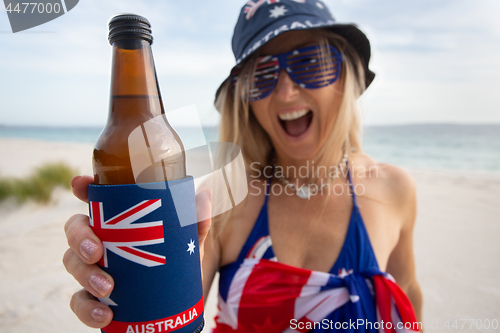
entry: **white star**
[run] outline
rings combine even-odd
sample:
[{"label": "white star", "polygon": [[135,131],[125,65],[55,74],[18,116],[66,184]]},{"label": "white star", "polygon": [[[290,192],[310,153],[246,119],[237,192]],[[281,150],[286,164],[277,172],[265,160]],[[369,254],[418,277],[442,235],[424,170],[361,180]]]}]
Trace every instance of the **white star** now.
[{"label": "white star", "polygon": [[318,8],[319,7],[320,9],[324,9],[324,7],[321,3],[317,2],[316,4]]},{"label": "white star", "polygon": [[276,6],[272,9],[270,10],[271,16],[270,14],[270,18],[277,18],[281,16],[284,16],[287,11],[289,11],[285,8],[284,4],[283,6]]},{"label": "white star", "polygon": [[194,254],[194,250],[196,246],[195,247],[194,242],[191,238],[190,243],[186,244],[188,245],[188,249],[187,252],[190,252],[190,256],[193,252]]}]

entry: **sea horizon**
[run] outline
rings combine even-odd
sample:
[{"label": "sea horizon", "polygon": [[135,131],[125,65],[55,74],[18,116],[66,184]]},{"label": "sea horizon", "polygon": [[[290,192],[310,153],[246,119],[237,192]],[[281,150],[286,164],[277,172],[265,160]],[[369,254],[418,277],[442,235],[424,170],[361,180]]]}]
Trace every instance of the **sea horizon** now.
[{"label": "sea horizon", "polygon": [[[500,123],[483,123],[469,124],[445,122],[441,123],[415,123],[392,125],[368,125],[363,127],[363,148],[365,152],[379,162],[388,163],[407,168],[458,171],[468,171],[476,174],[485,173],[500,174]],[[104,126],[24,126],[0,124],[0,138],[13,138],[60,142],[95,143]],[[207,142],[218,141],[218,126],[205,126],[203,130]],[[189,141],[191,136],[195,137],[195,128],[184,126],[174,127],[181,135],[183,142]]]}]

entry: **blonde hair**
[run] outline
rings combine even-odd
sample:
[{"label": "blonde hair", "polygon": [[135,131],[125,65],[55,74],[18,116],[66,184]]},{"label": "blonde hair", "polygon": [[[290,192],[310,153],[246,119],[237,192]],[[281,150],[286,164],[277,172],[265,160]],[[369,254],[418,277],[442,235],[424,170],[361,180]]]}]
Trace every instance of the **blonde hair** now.
[{"label": "blonde hair", "polygon": [[[245,163],[245,167],[250,177],[256,177],[263,174],[263,169],[272,164],[273,148],[269,136],[258,122],[251,109],[247,96],[250,91],[259,51],[258,50],[242,65],[235,86],[230,78],[225,81],[221,88],[215,101],[215,106],[221,115],[220,132],[219,138],[221,142],[231,142],[237,144],[241,149]],[[364,71],[360,57],[351,45],[342,37],[326,29],[315,29],[311,30],[321,47],[323,59],[328,59],[329,50],[328,45],[332,45],[342,53],[343,57],[340,79],[341,85],[340,95],[342,99],[333,129],[315,157],[316,165],[322,165],[329,166],[338,164],[342,158],[343,152],[362,152],[361,137],[362,137],[361,116],[357,100],[365,89],[365,78]],[[227,221],[231,214],[224,214],[221,221]]]}]

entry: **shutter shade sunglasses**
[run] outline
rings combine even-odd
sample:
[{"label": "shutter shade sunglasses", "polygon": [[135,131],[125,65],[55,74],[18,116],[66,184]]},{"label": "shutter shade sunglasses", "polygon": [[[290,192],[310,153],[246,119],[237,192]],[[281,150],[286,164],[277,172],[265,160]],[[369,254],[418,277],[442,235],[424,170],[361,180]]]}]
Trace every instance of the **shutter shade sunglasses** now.
[{"label": "shutter shade sunglasses", "polygon": [[[253,83],[250,88],[249,99],[251,102],[260,100],[269,96],[274,89],[276,85],[281,68],[285,70],[293,81],[297,83],[300,87],[310,89],[315,89],[327,86],[334,83],[339,78],[342,60],[342,55],[337,49],[329,44],[329,55],[325,60],[318,45],[299,48],[285,53],[274,55],[270,55],[259,57],[256,62],[256,68],[254,73]],[[241,66],[237,66],[233,71],[232,76],[232,82],[235,86],[241,69]]]}]

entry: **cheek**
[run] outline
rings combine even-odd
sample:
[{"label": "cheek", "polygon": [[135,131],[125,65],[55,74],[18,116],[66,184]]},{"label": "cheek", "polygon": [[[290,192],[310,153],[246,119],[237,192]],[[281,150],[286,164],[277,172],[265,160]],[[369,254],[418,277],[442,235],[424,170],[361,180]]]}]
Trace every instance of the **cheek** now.
[{"label": "cheek", "polygon": [[252,112],[259,123],[264,129],[268,134],[272,126],[272,119],[271,119],[269,110],[267,107],[266,99],[250,103],[250,111]]},{"label": "cheek", "polygon": [[318,106],[320,111],[319,116],[320,127],[322,132],[330,134],[333,129],[337,119],[340,107],[341,101],[341,96],[336,89],[331,89],[335,86],[328,86],[330,87],[325,87],[323,91],[318,91],[318,95],[316,100],[319,101]]}]

